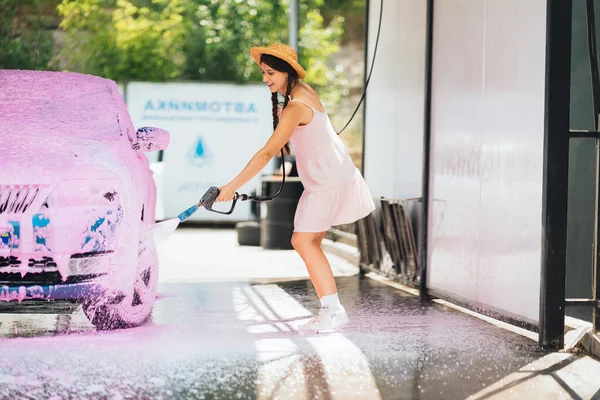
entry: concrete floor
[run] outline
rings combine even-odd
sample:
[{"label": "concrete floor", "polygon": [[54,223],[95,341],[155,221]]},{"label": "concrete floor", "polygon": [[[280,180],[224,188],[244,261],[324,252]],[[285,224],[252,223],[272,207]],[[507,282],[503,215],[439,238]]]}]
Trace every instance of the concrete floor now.
[{"label": "concrete floor", "polygon": [[301,335],[296,328],[317,310],[318,302],[299,257],[292,251],[267,251],[237,246],[234,231],[225,230],[179,229],[161,254],[161,282],[151,324],[135,329],[98,333],[87,321],[80,310],[71,315],[0,315],[0,398],[63,399],[419,399],[509,398],[540,399],[600,398],[600,363],[588,357],[561,353],[544,353],[532,340],[437,304],[421,305],[419,299],[400,290],[357,274],[357,269],[334,255],[329,256],[336,275],[341,299],[352,321],[346,329],[338,333]]}]

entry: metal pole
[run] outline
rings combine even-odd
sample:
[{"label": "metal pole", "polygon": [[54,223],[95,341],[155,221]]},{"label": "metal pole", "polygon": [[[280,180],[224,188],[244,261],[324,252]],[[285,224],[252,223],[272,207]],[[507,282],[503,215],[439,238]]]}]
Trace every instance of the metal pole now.
[{"label": "metal pole", "polygon": [[595,231],[593,243],[594,243],[594,250],[592,268],[593,266],[592,299],[594,300],[592,308],[592,323],[595,331],[599,330],[600,324],[600,308],[598,307],[599,291],[599,278],[598,271],[599,273],[600,250],[599,246],[600,234],[600,167],[600,143],[598,138],[595,139],[596,144],[595,148],[596,152],[596,156],[595,160],[596,164],[596,188],[595,211]]},{"label": "metal pole", "polygon": [[425,91],[424,124],[423,159],[422,184],[422,202],[420,238],[419,242],[420,268],[420,279],[419,286],[420,298],[423,302],[429,299],[427,292],[428,235],[430,199],[429,193],[430,173],[430,154],[431,132],[431,108],[432,86],[432,68],[433,56],[434,0],[427,0],[427,22],[425,72]]},{"label": "metal pole", "polygon": [[539,324],[539,343],[541,347],[559,349],[564,347],[565,293],[566,259],[568,176],[570,102],[572,0],[547,0],[546,29],[546,50],[544,140],[542,219],[542,243]]},{"label": "metal pole", "polygon": [[600,77],[598,69],[598,64],[596,40],[595,17],[595,11],[594,0],[586,0],[586,7],[588,42],[588,50],[589,56],[592,87],[592,95],[594,114],[595,129],[598,133],[599,128],[600,106]]},{"label": "metal pole", "polygon": [[298,5],[297,0],[290,0],[289,25],[289,45],[298,53]]},{"label": "metal pole", "polygon": [[[595,330],[600,329],[600,309],[598,306],[598,301],[600,297],[599,289],[600,278],[599,274],[600,262],[600,196],[600,141],[596,135],[596,188],[595,211],[595,227],[594,244],[593,269],[593,293],[592,297],[594,301],[592,311],[593,309],[592,322]],[[600,128],[600,74],[598,68],[598,61],[596,41],[595,12],[594,0],[586,0],[586,10],[588,29],[588,47],[592,85],[592,93],[595,129],[597,133]]]},{"label": "metal pole", "polygon": [[[369,65],[369,32],[370,0],[366,0],[365,8],[364,31],[363,37],[364,45],[364,90],[366,90],[367,81],[368,77]],[[364,174],[365,161],[366,139],[366,123],[367,113],[366,115],[367,100],[366,93],[365,96],[362,107],[362,114],[363,118],[362,122],[361,165],[361,174],[365,175]]]}]

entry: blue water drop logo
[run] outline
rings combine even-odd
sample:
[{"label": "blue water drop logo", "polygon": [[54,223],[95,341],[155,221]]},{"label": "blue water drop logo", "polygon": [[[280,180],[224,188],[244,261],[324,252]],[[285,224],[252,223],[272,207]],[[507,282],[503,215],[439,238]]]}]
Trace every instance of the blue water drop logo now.
[{"label": "blue water drop logo", "polygon": [[202,167],[212,163],[214,157],[212,152],[202,137],[198,137],[188,152],[186,159],[189,163],[198,167]]}]

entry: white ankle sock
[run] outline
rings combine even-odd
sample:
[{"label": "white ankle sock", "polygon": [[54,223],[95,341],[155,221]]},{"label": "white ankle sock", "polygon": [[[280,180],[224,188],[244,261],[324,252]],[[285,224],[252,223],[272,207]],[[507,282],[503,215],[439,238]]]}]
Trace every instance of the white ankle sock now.
[{"label": "white ankle sock", "polygon": [[338,293],[336,293],[331,295],[325,296],[320,299],[322,308],[323,307],[328,307],[330,311],[335,311],[341,308],[341,305],[339,301]]}]

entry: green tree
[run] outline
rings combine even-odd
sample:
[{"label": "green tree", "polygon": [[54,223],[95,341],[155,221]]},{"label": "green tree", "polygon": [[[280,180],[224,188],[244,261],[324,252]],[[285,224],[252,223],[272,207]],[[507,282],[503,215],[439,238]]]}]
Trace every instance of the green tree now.
[{"label": "green tree", "polygon": [[[121,82],[134,80],[149,81],[180,80],[247,83],[261,81],[260,71],[249,54],[251,46],[262,46],[277,42],[288,42],[289,0],[63,0],[57,9],[63,18],[61,27],[67,34],[60,63],[65,69],[102,76]],[[299,0],[299,61],[307,71],[306,81],[318,91],[324,105],[332,115],[336,114],[341,97],[348,94],[349,90],[343,69],[331,63],[331,56],[339,51],[343,30],[344,19],[326,8],[324,0]],[[336,7],[343,8],[344,2],[362,0],[336,0]],[[330,14],[326,20],[320,13],[323,8]]]},{"label": "green tree", "polygon": [[[184,48],[186,58],[182,78],[203,81],[231,81],[242,82],[257,81],[261,79],[259,70],[247,52],[253,46],[267,45],[274,42],[288,42],[289,0],[252,0],[248,1],[230,0],[214,1],[190,0],[191,11],[189,33]],[[344,84],[341,80],[342,71],[328,67],[327,63],[330,56],[339,50],[339,43],[343,33],[343,18],[335,16],[326,27],[319,10],[324,4],[324,0],[299,0],[300,25],[299,39],[299,61],[307,70],[307,81],[320,90],[326,104],[334,105],[343,93],[338,89]]]},{"label": "green tree", "polygon": [[0,68],[7,69],[47,69],[52,56],[53,46],[53,38],[51,29],[54,23],[53,10],[59,0],[0,0]]},{"label": "green tree", "polygon": [[186,32],[182,13],[184,9],[180,0],[131,1],[124,0],[63,0],[58,7],[59,13],[63,18],[61,26],[68,34],[61,56],[65,61],[67,69],[98,75],[118,81],[142,80],[151,81],[161,81],[177,78],[184,61],[182,51],[183,39]]},{"label": "green tree", "polygon": [[[63,0],[58,9],[63,19],[61,26],[67,33],[66,45],[62,53],[67,69],[99,75],[119,81],[138,80],[161,81],[175,79],[203,81],[230,81],[242,83],[261,80],[260,74],[248,52],[251,46],[287,41],[289,0]],[[326,90],[326,85],[340,79],[340,71],[326,68],[329,56],[339,50],[339,42],[343,33],[343,17],[334,17],[326,26],[318,9],[324,5],[324,0],[300,0],[300,61],[307,69],[307,81],[325,91],[325,102],[334,103],[338,90]]]}]

